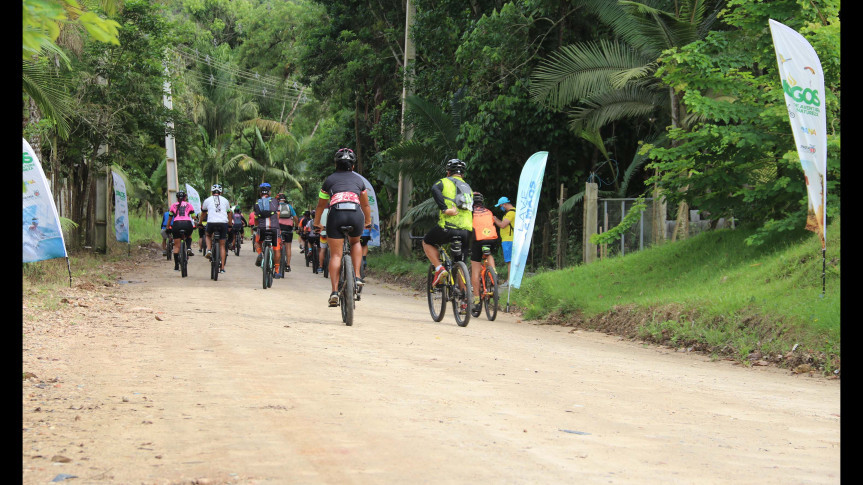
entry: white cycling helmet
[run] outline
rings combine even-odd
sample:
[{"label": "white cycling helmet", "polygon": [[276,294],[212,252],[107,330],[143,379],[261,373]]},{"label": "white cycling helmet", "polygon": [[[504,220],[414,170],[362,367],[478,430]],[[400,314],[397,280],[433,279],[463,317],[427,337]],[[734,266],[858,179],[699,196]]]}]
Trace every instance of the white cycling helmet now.
[{"label": "white cycling helmet", "polygon": [[211,192],[215,192],[222,193],[222,186],[219,184],[213,184],[211,188]]}]

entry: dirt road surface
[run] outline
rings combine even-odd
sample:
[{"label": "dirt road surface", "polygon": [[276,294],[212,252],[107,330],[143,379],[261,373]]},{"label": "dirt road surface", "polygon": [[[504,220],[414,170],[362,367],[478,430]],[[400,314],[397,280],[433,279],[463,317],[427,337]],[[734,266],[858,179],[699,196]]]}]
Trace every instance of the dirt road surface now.
[{"label": "dirt road surface", "polygon": [[342,324],[338,309],[325,306],[330,284],[304,266],[294,243],[292,272],[265,291],[249,245],[228,260],[227,273],[210,281],[207,261],[196,252],[185,279],[157,254],[129,268],[117,285],[67,288],[59,308],[37,310],[23,302],[22,483],[119,484],[743,484],[835,484],[840,482],[840,382],[766,367],[748,368],[694,354],[654,347],[608,335],[525,321],[509,313],[490,323],[484,315],[459,328],[449,312],[441,323],[431,322],[424,294],[372,280],[365,289],[352,328]]}]

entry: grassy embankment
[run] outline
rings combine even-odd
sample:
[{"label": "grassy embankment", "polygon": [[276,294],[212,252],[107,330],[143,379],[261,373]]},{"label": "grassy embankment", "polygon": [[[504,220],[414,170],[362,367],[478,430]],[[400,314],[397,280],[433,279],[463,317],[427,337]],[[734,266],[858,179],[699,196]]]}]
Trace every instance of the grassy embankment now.
[{"label": "grassy embankment", "polygon": [[[612,333],[680,349],[706,352],[717,358],[730,358],[746,365],[771,363],[801,372],[812,371],[839,376],[840,357],[840,227],[838,221],[828,227],[826,291],[822,299],[822,252],[817,236],[808,232],[794,240],[785,235],[761,246],[748,246],[743,242],[751,233],[740,229],[706,232],[686,240],[667,244],[624,256],[555,271],[544,271],[524,279],[520,288],[511,290],[510,301],[527,319]],[[369,266],[374,273],[392,275],[416,288],[424,286],[427,264],[424,260],[406,261],[387,254],[370,257]]]}]

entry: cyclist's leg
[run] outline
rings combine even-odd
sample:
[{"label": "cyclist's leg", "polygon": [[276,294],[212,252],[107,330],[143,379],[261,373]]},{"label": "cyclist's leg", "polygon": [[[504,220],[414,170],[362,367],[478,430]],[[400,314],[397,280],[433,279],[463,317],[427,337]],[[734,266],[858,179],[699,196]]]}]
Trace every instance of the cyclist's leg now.
[{"label": "cyclist's leg", "polygon": [[482,270],[482,248],[483,242],[471,237],[470,246],[470,263],[471,282],[474,295],[474,301],[480,297],[480,274]]},{"label": "cyclist's leg", "polygon": [[274,230],[274,243],[273,247],[274,253],[274,273],[280,273],[280,268],[281,260],[280,258],[282,249],[281,240],[281,235],[278,230]]},{"label": "cyclist's leg", "polygon": [[331,254],[329,265],[329,269],[332,291],[337,291],[338,280],[341,267],[341,263],[343,247],[345,240],[343,239],[334,238],[331,233],[328,237],[328,243]]}]

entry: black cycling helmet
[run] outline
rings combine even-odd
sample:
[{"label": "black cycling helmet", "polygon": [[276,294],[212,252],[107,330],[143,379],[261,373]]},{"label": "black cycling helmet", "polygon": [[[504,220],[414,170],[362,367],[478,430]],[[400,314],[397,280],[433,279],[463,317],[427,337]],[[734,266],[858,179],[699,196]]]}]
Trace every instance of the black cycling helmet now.
[{"label": "black cycling helmet", "polygon": [[481,193],[477,192],[473,192],[473,200],[475,207],[476,205],[483,206],[484,204],[484,197]]},{"label": "black cycling helmet", "polygon": [[464,174],[466,167],[466,163],[459,159],[455,158],[449,160],[446,165],[446,169],[448,172]]},{"label": "black cycling helmet", "polygon": [[176,197],[178,201],[183,201],[187,200],[187,194],[183,191],[179,191],[176,193]]},{"label": "black cycling helmet", "polygon": [[352,149],[348,148],[341,148],[335,153],[334,157],[334,161],[337,169],[346,170],[351,170],[353,166],[356,161],[356,157]]}]

